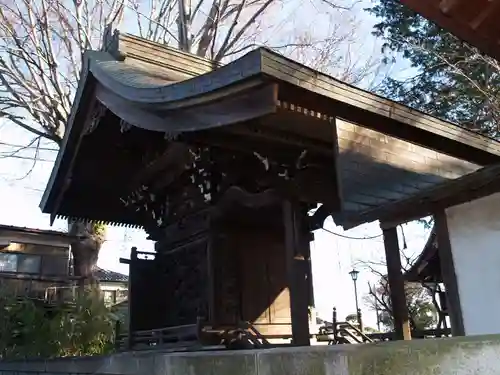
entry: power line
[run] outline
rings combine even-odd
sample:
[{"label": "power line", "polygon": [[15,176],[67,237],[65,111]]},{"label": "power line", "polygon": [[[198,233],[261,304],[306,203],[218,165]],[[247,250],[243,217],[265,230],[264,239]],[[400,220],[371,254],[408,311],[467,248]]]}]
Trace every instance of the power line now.
[{"label": "power line", "polygon": [[28,145],[24,145],[14,144],[6,142],[1,142],[0,140],[0,145],[14,148],[25,149],[36,149],[40,151],[58,151],[60,150],[56,148],[42,147],[32,146]]},{"label": "power line", "polygon": [[40,192],[42,193],[46,190],[42,189],[39,189],[27,186],[14,186],[16,185],[16,181],[10,181],[9,179],[5,178],[0,178],[1,181],[6,183],[9,188],[22,189],[33,191],[40,193]]},{"label": "power line", "polygon": [[42,158],[30,157],[26,156],[14,155],[2,155],[0,152],[0,159],[15,158],[25,160],[37,161],[44,162],[54,163],[56,161]]},{"label": "power line", "polygon": [[349,236],[334,232],[330,230],[325,228],[320,228],[323,230],[333,235],[348,239],[361,240],[368,240],[378,238],[382,236],[384,234],[374,235],[376,236],[362,237],[357,237]]}]

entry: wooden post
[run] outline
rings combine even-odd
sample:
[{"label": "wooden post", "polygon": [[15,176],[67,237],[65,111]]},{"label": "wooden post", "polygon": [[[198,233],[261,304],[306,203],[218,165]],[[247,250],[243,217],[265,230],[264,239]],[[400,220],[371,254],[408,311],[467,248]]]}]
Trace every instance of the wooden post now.
[{"label": "wooden post", "polygon": [[134,326],[134,319],[132,306],[133,300],[132,295],[134,279],[134,267],[136,267],[137,261],[137,250],[136,246],[131,248],[131,253],[129,265],[128,291],[128,330],[127,345],[127,349],[131,350],[133,348],[134,344],[133,340],[135,327]]},{"label": "wooden post", "polygon": [[411,340],[411,333],[405,293],[404,280],[401,269],[401,263],[398,238],[397,233],[397,227],[391,227],[387,228],[383,228],[383,234],[388,274],[388,279],[391,303],[393,312],[394,325],[395,331],[395,336],[397,340]]},{"label": "wooden post", "polygon": [[357,309],[357,319],[359,327],[360,332],[364,333],[364,328],[362,318],[362,314],[361,309]]},{"label": "wooden post", "polygon": [[120,347],[121,341],[120,343],[121,328],[121,324],[120,320],[116,320],[115,325],[115,326],[114,345],[116,350],[120,350],[121,349]]},{"label": "wooden post", "polygon": [[445,285],[448,314],[450,317],[452,336],[464,336],[465,332],[461,306],[457,280],[452,253],[447,221],[445,212],[441,211],[440,213],[434,215],[435,221],[435,225],[442,276],[444,285]]},{"label": "wooden post", "polygon": [[303,346],[310,346],[309,321],[309,300],[308,259],[304,259],[304,253],[303,248],[306,244],[303,235],[304,232],[301,227],[302,221],[302,211],[299,203],[284,201],[283,208],[285,231],[286,262],[290,300],[292,327],[292,339],[294,345]]},{"label": "wooden post", "polygon": [[336,307],[333,308],[332,317],[332,327],[333,337],[336,344],[338,342],[337,321],[337,312]]}]

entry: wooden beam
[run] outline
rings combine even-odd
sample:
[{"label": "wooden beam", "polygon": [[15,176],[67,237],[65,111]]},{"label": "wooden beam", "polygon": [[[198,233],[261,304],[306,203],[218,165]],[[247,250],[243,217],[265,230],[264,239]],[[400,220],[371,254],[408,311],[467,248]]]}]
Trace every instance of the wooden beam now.
[{"label": "wooden beam", "polygon": [[402,273],[401,266],[400,252],[396,226],[391,228],[383,229],[383,234],[388,274],[388,279],[390,294],[391,304],[393,312],[394,326],[396,339],[401,340],[411,340],[411,334],[408,310],[406,302],[404,277]]},{"label": "wooden beam", "polygon": [[324,115],[334,116],[347,121],[442,153],[481,165],[487,165],[499,160],[500,152],[500,143],[496,141],[473,132],[463,127],[439,119],[389,100],[355,88],[311,69],[307,70],[303,66],[266,50],[263,55],[265,65],[262,71],[280,80],[278,99],[283,102],[292,103],[309,111],[317,112],[319,116]]},{"label": "wooden beam", "polygon": [[452,332],[453,336],[464,336],[465,332],[462,312],[459,292],[457,278],[455,271],[454,262],[452,254],[452,249],[450,240],[447,220],[445,211],[441,211],[434,215],[436,232],[438,244],[438,249],[441,266],[441,271],[445,287]]},{"label": "wooden beam", "polygon": [[333,152],[332,163],[333,167],[331,171],[332,177],[331,175],[332,184],[336,190],[331,192],[335,196],[334,200],[334,206],[327,202],[322,202],[331,208],[331,212],[335,211],[340,212],[343,210],[343,197],[342,180],[340,160],[339,139],[338,133],[337,118],[333,117],[330,121],[331,128],[332,134],[332,144]]},{"label": "wooden beam", "polygon": [[301,226],[303,221],[301,206],[298,202],[284,201],[283,208],[285,230],[286,262],[290,300],[292,326],[292,336],[293,344],[299,346],[310,346],[309,321],[309,282],[308,261],[304,256],[304,249],[306,242],[304,241],[303,230]]},{"label": "wooden beam", "polygon": [[215,257],[216,251],[216,235],[210,235],[207,245],[207,260],[206,264],[207,270],[207,311],[207,316],[203,317],[198,317],[205,320],[210,324],[215,323],[217,318],[217,313],[216,286],[214,270],[216,269],[216,261]]},{"label": "wooden beam", "polygon": [[185,170],[185,165],[189,163],[192,157],[187,146],[179,142],[171,142],[167,147],[163,154],[149,164],[140,169],[135,175],[130,178],[129,188],[130,192],[136,189],[149,180],[157,177],[160,172],[164,175],[168,175],[172,180]]},{"label": "wooden beam", "polygon": [[333,158],[333,167],[331,172],[333,175],[332,180],[335,187],[334,195],[338,203],[333,205],[325,202],[317,209],[310,219],[310,225],[313,230],[322,228],[327,217],[337,212],[341,212],[343,208],[343,196],[341,172],[341,167],[339,161],[339,149],[337,120],[335,116],[330,121],[332,128]]},{"label": "wooden beam", "polygon": [[221,214],[226,210],[235,207],[241,208],[242,207],[252,209],[257,209],[270,206],[278,203],[280,200],[279,194],[273,189],[268,189],[259,193],[250,193],[243,188],[236,186],[231,186],[224,192],[222,194],[219,200],[213,210],[213,213]]},{"label": "wooden beam", "polygon": [[177,76],[180,79],[184,79],[207,73],[215,69],[219,68],[222,64],[198,56],[193,54],[187,53],[175,48],[169,47],[164,44],[155,42],[130,34],[115,31],[109,42],[104,46],[106,51],[117,57],[121,55],[125,56],[127,64],[137,65],[143,68],[152,66],[158,71],[163,71],[164,78],[173,78]]}]

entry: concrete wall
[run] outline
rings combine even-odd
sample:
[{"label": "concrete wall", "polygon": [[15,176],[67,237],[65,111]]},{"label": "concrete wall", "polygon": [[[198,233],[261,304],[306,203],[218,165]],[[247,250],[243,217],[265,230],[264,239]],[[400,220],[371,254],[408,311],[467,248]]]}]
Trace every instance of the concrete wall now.
[{"label": "concrete wall", "polygon": [[487,375],[500,374],[500,335],[496,336],[466,337],[447,339],[424,340],[360,345],[346,345],[229,352],[180,353],[171,354],[146,352],[137,353],[123,353],[107,357],[97,357],[33,362],[0,362],[0,375],[65,374],[69,375],[98,374],[147,375],[387,375],[411,374],[416,375],[457,375],[474,374]]},{"label": "concrete wall", "polygon": [[453,258],[459,293],[465,332],[465,335],[495,334],[500,332],[500,196],[498,193],[487,197],[450,208],[446,210]]}]

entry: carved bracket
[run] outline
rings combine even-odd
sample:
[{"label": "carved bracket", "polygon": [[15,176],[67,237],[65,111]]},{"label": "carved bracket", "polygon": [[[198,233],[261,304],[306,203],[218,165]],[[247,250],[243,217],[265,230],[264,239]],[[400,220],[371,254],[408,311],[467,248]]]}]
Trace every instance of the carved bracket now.
[{"label": "carved bracket", "polygon": [[108,109],[100,101],[96,100],[93,105],[90,116],[89,117],[85,126],[85,129],[84,134],[86,135],[90,134],[95,130],[106,113]]}]

